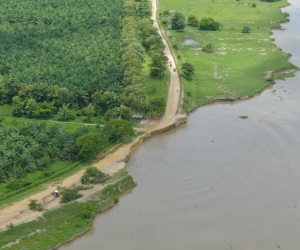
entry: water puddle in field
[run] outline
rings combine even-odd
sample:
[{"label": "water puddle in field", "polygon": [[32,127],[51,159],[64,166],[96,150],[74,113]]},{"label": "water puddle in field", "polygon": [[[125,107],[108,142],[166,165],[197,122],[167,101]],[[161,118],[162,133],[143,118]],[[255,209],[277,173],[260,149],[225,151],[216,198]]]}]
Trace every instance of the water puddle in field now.
[{"label": "water puddle in field", "polygon": [[182,46],[183,45],[199,45],[199,42],[195,41],[191,39],[188,38],[181,41]]}]

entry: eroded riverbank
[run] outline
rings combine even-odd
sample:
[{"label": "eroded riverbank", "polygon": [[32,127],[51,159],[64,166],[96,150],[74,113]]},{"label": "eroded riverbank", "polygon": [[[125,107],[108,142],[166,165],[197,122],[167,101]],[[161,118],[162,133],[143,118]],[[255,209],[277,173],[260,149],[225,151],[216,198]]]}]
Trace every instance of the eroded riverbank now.
[{"label": "eroded riverbank", "polygon": [[[81,249],[88,245],[90,249],[145,249],[154,250],[205,249],[218,250],[222,249],[269,250],[280,249],[295,250],[299,249],[300,185],[299,153],[300,147],[300,138],[298,134],[300,123],[300,90],[299,86],[300,76],[299,71],[295,77],[280,81],[256,98],[235,103],[209,105],[198,110],[191,115],[187,124],[145,142],[143,147],[138,148],[127,165],[127,169],[139,186],[129,195],[123,197],[117,207],[95,220],[93,229],[84,237],[60,249]],[[282,25],[285,30],[275,30],[273,36],[277,45],[285,51],[293,54],[290,61],[300,67],[299,38],[299,2],[289,1],[292,5],[282,11],[289,11],[291,22]],[[248,116],[241,120],[240,116]]]}]

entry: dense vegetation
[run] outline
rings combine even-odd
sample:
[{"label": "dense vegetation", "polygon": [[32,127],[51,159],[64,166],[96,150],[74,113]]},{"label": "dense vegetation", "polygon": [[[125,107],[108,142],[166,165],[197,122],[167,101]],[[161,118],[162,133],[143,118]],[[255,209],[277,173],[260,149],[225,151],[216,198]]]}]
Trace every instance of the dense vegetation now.
[{"label": "dense vegetation", "polygon": [[122,76],[121,62],[119,56],[119,50],[120,30],[122,25],[123,5],[123,0],[111,0],[108,5],[105,0],[87,1],[67,0],[69,1],[51,0],[28,1],[16,0],[1,2],[0,15],[0,29],[1,33],[0,40],[0,73],[24,83],[44,83],[66,87],[70,89],[83,89],[87,91],[98,89],[106,90],[111,84],[120,83]]},{"label": "dense vegetation", "polygon": [[10,190],[17,190],[30,185],[30,181],[23,181],[23,179],[28,173],[32,173],[36,171],[42,171],[46,177],[51,174],[51,164],[58,161],[82,160],[86,162],[94,160],[98,154],[104,151],[108,146],[113,144],[118,141],[134,135],[133,130],[128,122],[121,119],[109,121],[104,131],[101,126],[83,127],[73,132],[65,132],[57,125],[46,125],[46,123],[30,123],[15,127],[10,127],[0,124],[0,183],[7,182],[6,187]]},{"label": "dense vegetation", "polygon": [[163,45],[160,37],[150,21],[151,11],[150,3],[146,1],[136,2],[132,0],[113,0],[108,3],[103,0],[92,1],[88,0],[83,2],[72,0],[62,2],[57,0],[39,1],[27,1],[13,0],[13,1],[1,3],[0,14],[0,30],[3,34],[0,38],[0,96],[0,104],[13,104],[12,115],[30,118],[52,118],[65,121],[74,119],[82,115],[87,117],[86,121],[90,121],[92,116],[105,115],[106,119],[121,117],[127,120],[131,120],[131,112],[162,112],[165,101],[157,98],[148,98],[143,84],[142,71],[146,51],[151,56],[150,76],[162,78],[166,69],[166,60],[163,54]]},{"label": "dense vegetation", "polygon": [[[145,60],[150,64],[146,65],[148,78],[159,80],[165,75],[167,61],[163,52],[164,46],[157,30],[153,28],[151,20],[151,3],[147,1],[121,0],[106,1],[102,0],[80,2],[75,0],[61,1],[56,0],[36,1],[11,0],[0,4],[0,88],[1,115],[6,117],[1,119],[0,136],[0,195],[2,201],[9,194],[22,192],[41,184],[43,180],[50,179],[63,173],[64,166],[69,172],[72,161],[91,162],[99,154],[115,143],[123,142],[135,135],[130,119],[133,112],[164,112],[165,99],[155,95],[148,98],[146,88],[143,84]],[[17,127],[8,121],[10,115],[22,118],[32,118],[67,121],[82,116],[86,117],[85,122],[90,122],[92,117],[97,116],[104,126],[90,126],[71,131],[62,130],[61,125],[47,125],[43,123],[32,123],[19,119]]]},{"label": "dense vegetation", "polygon": [[[0,183],[10,179],[8,187],[15,190],[31,184],[20,180],[28,173],[47,169],[51,163],[61,160],[92,160],[111,143],[119,142],[124,137],[134,135],[133,130],[125,120],[131,120],[131,112],[145,112],[149,110],[162,110],[164,100],[148,100],[142,82],[142,68],[145,50],[150,52],[152,60],[151,73],[156,76],[161,76],[165,71],[162,41],[150,22],[151,10],[149,2],[136,2],[132,0],[113,0],[108,3],[102,0],[81,2],[72,0],[66,1],[15,1],[1,3],[0,14],[0,30],[3,34],[0,38],[0,94],[0,103],[12,105],[13,116],[32,118],[47,118],[55,115],[59,120],[66,121],[76,117],[80,109],[84,108],[82,113],[88,117],[87,122],[94,115],[105,114],[106,119],[120,118],[124,120],[112,120],[108,122],[104,134],[101,128],[92,130],[84,129],[74,132],[62,132],[59,126],[47,126],[43,124],[24,124],[16,128],[1,126]],[[159,63],[160,67],[155,64],[155,60]]]},{"label": "dense vegetation", "polygon": [[[10,189],[18,189],[26,184],[19,180],[22,179],[27,173],[31,173],[37,170],[46,171],[52,163],[59,160],[67,160],[78,159],[77,155],[79,150],[76,144],[76,139],[90,132],[88,128],[83,128],[75,132],[65,132],[57,125],[47,125],[44,123],[29,123],[17,128],[4,126],[5,125],[0,124],[0,135],[1,139],[0,146],[0,182],[4,182],[8,179],[11,178],[7,186]],[[94,128],[95,130],[99,130],[101,128]]]},{"label": "dense vegetation", "polygon": [[109,175],[104,173],[93,166],[89,166],[86,170],[84,174],[81,178],[81,183],[84,184],[95,184],[104,183],[109,179]]}]

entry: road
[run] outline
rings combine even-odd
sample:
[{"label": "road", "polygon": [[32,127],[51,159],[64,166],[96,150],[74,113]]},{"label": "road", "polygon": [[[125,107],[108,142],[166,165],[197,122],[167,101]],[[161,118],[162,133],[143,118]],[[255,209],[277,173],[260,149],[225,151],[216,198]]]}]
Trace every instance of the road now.
[{"label": "road", "polygon": [[157,0],[152,0],[152,15],[153,25],[158,31],[162,39],[165,46],[165,54],[168,58],[170,62],[168,63],[172,65],[171,69],[169,66],[170,74],[170,84],[169,88],[168,99],[165,115],[163,119],[160,124],[158,124],[156,129],[161,128],[168,126],[173,123],[176,122],[178,111],[179,106],[179,101],[181,100],[180,96],[182,92],[181,89],[180,81],[177,70],[174,73],[173,68],[176,68],[176,62],[174,57],[171,51],[170,45],[167,43],[166,38],[165,32],[162,30],[158,24],[156,17],[157,9]]}]

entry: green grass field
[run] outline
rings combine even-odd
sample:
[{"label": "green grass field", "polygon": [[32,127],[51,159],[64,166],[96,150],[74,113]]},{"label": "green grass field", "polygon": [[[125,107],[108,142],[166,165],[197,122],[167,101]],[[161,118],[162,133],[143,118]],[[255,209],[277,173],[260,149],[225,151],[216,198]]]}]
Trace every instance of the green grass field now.
[{"label": "green grass field", "polygon": [[[271,3],[263,2],[256,0],[245,0],[241,1],[229,0],[188,0],[184,1],[178,0],[159,0],[159,9],[158,14],[164,11],[170,11],[171,15],[177,11],[183,13],[187,19],[189,15],[195,15],[199,21],[203,18],[212,18],[223,25],[221,31],[210,31],[200,30],[196,27],[187,26],[183,32],[171,30],[168,25],[161,25],[169,34],[170,45],[179,44],[179,50],[174,52],[179,58],[177,67],[180,71],[181,64],[185,62],[191,63],[195,68],[195,74],[194,78],[190,83],[181,76],[181,81],[184,87],[185,95],[184,109],[188,110],[203,104],[212,102],[216,100],[225,100],[229,99],[234,100],[243,97],[251,96],[258,92],[268,85],[273,79],[268,72],[285,68],[295,67],[287,61],[288,55],[284,53],[274,44],[269,36],[272,28],[279,27],[279,22],[286,21],[286,14],[281,13],[280,7],[286,5],[286,1],[282,1]],[[216,48],[214,53],[203,53],[202,48],[208,44],[213,44]],[[198,45],[181,45],[185,39],[191,39],[199,43]],[[247,26],[251,29],[251,33],[241,33],[243,26]],[[258,5],[252,8],[252,4]]]}]

